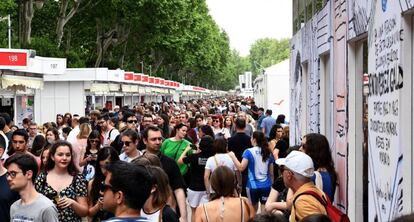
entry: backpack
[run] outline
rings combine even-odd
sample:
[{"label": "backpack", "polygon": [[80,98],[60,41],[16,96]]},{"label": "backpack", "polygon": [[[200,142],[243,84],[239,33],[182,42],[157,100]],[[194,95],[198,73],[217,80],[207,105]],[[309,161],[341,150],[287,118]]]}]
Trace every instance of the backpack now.
[{"label": "backpack", "polygon": [[294,205],[298,197],[302,195],[311,195],[315,198],[325,207],[328,217],[334,222],[350,222],[349,217],[344,213],[334,206],[332,204],[328,197],[322,196],[322,197],[317,193],[313,191],[306,191],[302,193],[295,197],[293,204]]}]

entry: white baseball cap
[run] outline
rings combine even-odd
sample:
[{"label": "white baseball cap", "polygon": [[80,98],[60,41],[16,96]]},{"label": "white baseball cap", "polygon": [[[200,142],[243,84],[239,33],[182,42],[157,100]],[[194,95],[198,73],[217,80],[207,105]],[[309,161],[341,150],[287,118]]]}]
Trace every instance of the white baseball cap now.
[{"label": "white baseball cap", "polygon": [[285,158],[280,158],[275,161],[277,165],[283,165],[287,167],[290,170],[301,175],[309,178],[313,176],[314,172],[314,165],[312,160],[310,156],[309,156],[303,152],[297,151],[293,151],[289,153],[289,155]]}]

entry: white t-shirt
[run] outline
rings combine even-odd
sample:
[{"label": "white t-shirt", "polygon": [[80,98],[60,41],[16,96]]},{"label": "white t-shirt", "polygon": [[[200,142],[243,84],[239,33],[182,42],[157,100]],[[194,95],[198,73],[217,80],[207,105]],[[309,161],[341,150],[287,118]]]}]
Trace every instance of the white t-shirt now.
[{"label": "white t-shirt", "polygon": [[[206,163],[205,169],[209,169],[212,173],[218,166],[222,166],[224,165],[228,167],[235,172],[236,170],[236,168],[230,156],[226,153],[219,153],[211,157],[209,157]],[[217,164],[216,162],[217,159]]]},{"label": "white t-shirt", "polygon": [[110,141],[112,141],[113,142],[120,133],[119,132],[116,128],[112,128],[112,129],[105,133],[104,142],[103,141],[103,146],[108,146],[110,145]]},{"label": "white t-shirt", "polygon": [[125,153],[124,151],[123,153],[119,155],[119,159],[122,161],[128,162],[129,163],[136,158],[142,155],[141,151],[138,150],[138,155],[134,157],[128,157]]}]

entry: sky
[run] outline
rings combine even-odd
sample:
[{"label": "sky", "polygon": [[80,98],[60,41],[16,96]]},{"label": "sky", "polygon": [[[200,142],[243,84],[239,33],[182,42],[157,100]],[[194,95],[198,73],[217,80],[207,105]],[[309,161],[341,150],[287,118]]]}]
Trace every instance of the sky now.
[{"label": "sky", "polygon": [[239,51],[240,55],[245,56],[249,54],[250,47],[257,39],[269,37],[278,39],[283,38],[291,38],[292,34],[292,0],[206,0],[210,10],[210,14],[219,26],[226,31],[229,37],[231,48]]}]

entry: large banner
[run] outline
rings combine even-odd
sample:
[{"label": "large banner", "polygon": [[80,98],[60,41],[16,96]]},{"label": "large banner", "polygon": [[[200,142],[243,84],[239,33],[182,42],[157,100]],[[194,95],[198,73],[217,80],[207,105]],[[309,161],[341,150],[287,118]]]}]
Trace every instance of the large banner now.
[{"label": "large banner", "polygon": [[368,47],[369,58],[368,62],[369,78],[368,113],[369,120],[368,124],[369,130],[368,134],[369,150],[369,221],[390,221],[399,215],[402,210],[403,202],[402,182],[403,180],[401,171],[403,158],[400,142],[401,123],[400,120],[401,107],[400,98],[400,91],[403,86],[403,71],[400,65],[401,61],[401,41],[403,41],[403,31],[401,28],[401,9],[398,1],[387,1],[383,0],[377,2],[374,7],[374,12],[369,26]]}]

